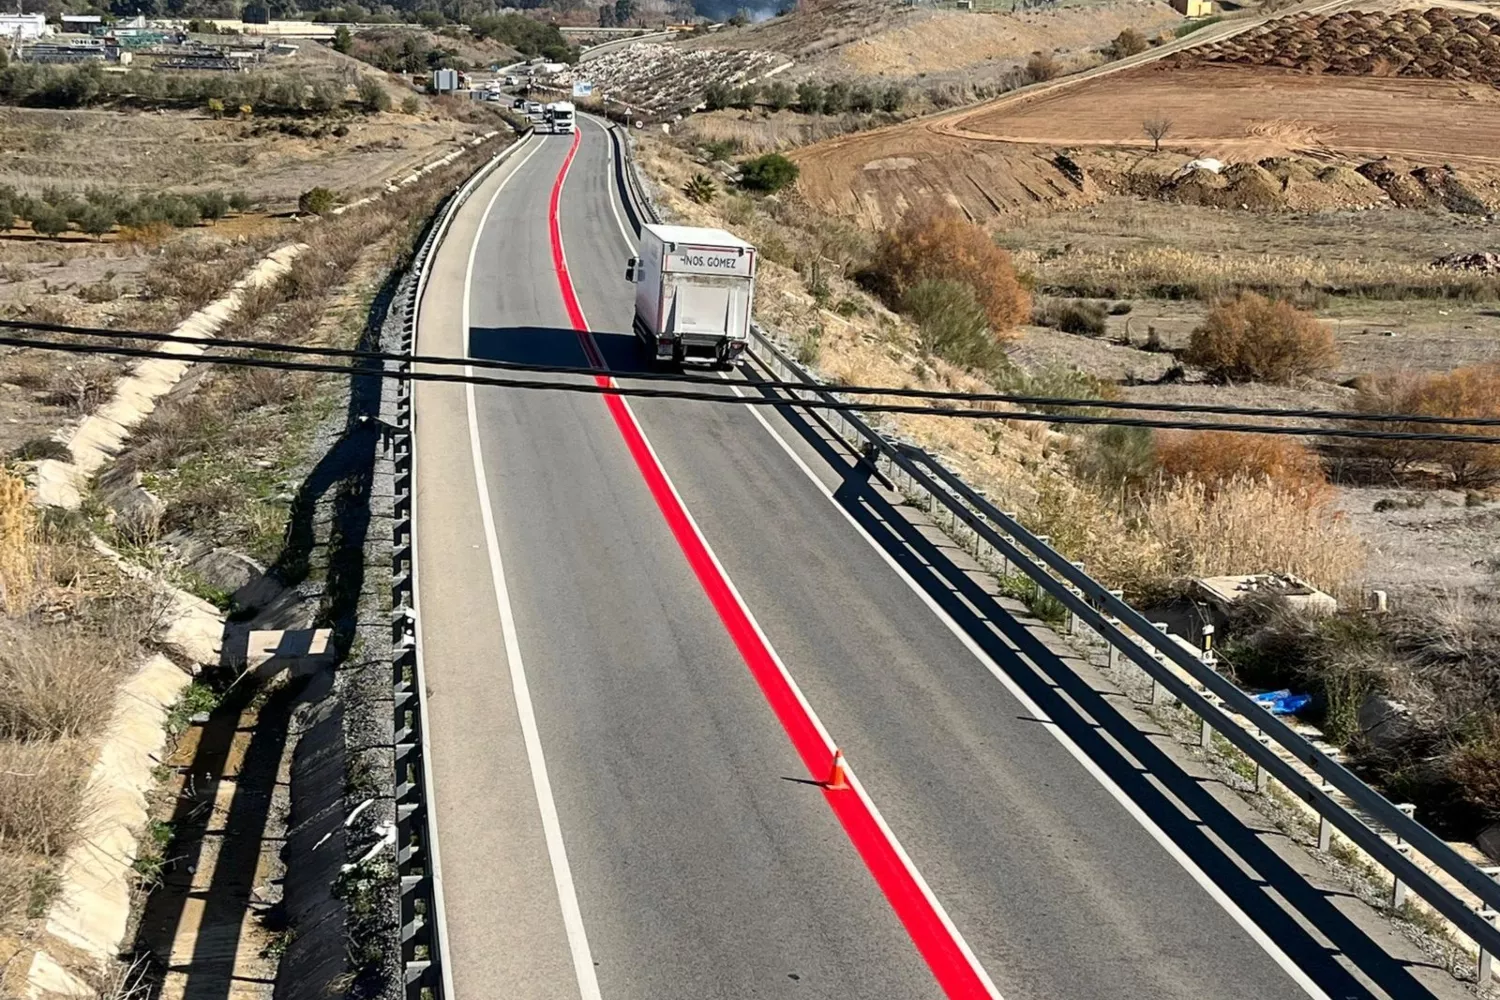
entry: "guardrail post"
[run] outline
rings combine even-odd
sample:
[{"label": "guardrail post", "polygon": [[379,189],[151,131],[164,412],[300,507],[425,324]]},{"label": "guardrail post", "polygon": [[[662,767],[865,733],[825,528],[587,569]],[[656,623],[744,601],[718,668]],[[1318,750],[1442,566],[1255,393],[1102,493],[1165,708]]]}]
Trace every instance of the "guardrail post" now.
[{"label": "guardrail post", "polygon": [[[1071,637],[1077,638],[1079,634],[1080,619],[1071,607],[1067,611],[1067,634]],[[1085,563],[1080,561],[1072,561],[1071,565],[1081,572],[1085,570]],[[1082,592],[1069,583],[1068,588],[1070,592],[1079,597],[1083,597]]]},{"label": "guardrail post", "polygon": [[[1172,700],[1168,693],[1153,674],[1151,680],[1151,704],[1155,705],[1167,703]],[[1149,651],[1154,660],[1165,667],[1165,658],[1160,651],[1152,647]],[[1163,622],[1152,623],[1156,629],[1164,634],[1168,633],[1170,624]]]},{"label": "guardrail post", "polygon": [[[1482,989],[1490,986],[1493,976],[1494,955],[1481,946],[1479,953],[1476,974],[1477,984]],[[1497,915],[1495,911],[1481,908],[1478,915],[1492,926],[1497,926]]]},{"label": "guardrail post", "polygon": [[1212,667],[1216,661],[1216,655],[1213,648],[1213,640],[1216,628],[1211,624],[1205,624],[1201,630],[1201,650],[1200,659],[1206,665]]},{"label": "guardrail post", "polygon": [[[1200,718],[1200,732],[1199,741],[1202,748],[1210,748],[1212,744],[1213,729],[1207,718]],[[1212,693],[1205,692],[1204,697],[1206,701],[1215,706],[1220,705],[1220,699]]]},{"label": "guardrail post", "polygon": [[[1390,904],[1392,909],[1399,909],[1405,904],[1407,896],[1407,886],[1401,878],[1393,873],[1393,881]],[[1411,853],[1410,846],[1405,843],[1398,832],[1395,836],[1395,847],[1404,856],[1409,857]],[[1396,808],[1409,819],[1414,817],[1416,806],[1412,804],[1396,804]]]},{"label": "guardrail post", "polygon": [[[1260,763],[1256,761],[1255,782],[1255,789],[1257,793],[1264,793],[1267,789],[1271,775]],[[1257,728],[1254,733],[1255,739],[1263,746],[1269,747],[1270,739],[1262,731]]]},{"label": "guardrail post", "polygon": [[[1326,814],[1319,812],[1319,822],[1317,848],[1320,852],[1328,852],[1331,848],[1333,827]],[[1322,784],[1321,791],[1326,795],[1331,796],[1335,790],[1333,786],[1328,784]]]},{"label": "guardrail post", "polygon": [[[1002,564],[1004,568],[1004,575],[1008,576],[1012,575],[1014,568],[1008,557],[1002,556]],[[1002,512],[1003,516],[1012,522],[1016,522],[1019,516],[1017,512],[1012,511],[1010,512]],[[1006,539],[1011,538],[1007,532]]]}]

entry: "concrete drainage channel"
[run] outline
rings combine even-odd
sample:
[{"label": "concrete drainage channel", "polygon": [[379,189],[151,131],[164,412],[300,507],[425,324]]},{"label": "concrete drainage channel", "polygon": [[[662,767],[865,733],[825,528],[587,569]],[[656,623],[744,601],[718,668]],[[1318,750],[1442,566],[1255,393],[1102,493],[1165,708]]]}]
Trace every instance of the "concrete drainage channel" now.
[{"label": "concrete drainage channel", "polygon": [[[806,410],[845,454],[859,456],[878,480],[931,518],[932,523],[988,572],[1001,577],[1022,575],[1066,611],[1064,634],[1080,648],[1103,652],[1112,672],[1133,671],[1149,685],[1151,704],[1177,703],[1199,719],[1201,746],[1208,751],[1223,739],[1254,768],[1254,790],[1265,793],[1273,779],[1317,829],[1317,850],[1331,851],[1335,830],[1362,865],[1388,873],[1388,904],[1393,911],[1412,906],[1438,919],[1474,960],[1475,978],[1483,988],[1491,985],[1493,956],[1500,953],[1500,868],[1480,867],[1463,845],[1450,845],[1414,820],[1411,807],[1394,804],[1350,772],[1308,726],[1292,726],[1260,705],[1218,671],[1212,651],[1198,649],[1147,619],[1049,544],[1049,539],[1034,535],[926,451],[883,433],[791,357],[770,333],[753,325],[752,357],[769,379],[797,387],[775,391],[785,399],[814,404]],[[638,223],[661,221],[662,215],[638,171],[629,132],[613,126],[617,176],[629,211]],[[840,406],[839,410],[818,409],[819,403]]]}]

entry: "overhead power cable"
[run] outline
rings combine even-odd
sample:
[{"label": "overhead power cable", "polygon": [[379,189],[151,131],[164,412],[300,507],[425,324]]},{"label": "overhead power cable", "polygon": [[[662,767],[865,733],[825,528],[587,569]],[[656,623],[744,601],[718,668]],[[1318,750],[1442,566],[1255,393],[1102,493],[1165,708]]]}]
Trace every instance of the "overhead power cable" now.
[{"label": "overhead power cable", "polygon": [[[76,354],[106,355],[215,364],[339,375],[393,378],[407,381],[467,384],[505,388],[666,399],[740,405],[785,406],[818,410],[908,414],[991,420],[1045,422],[1059,424],[1130,426],[1164,429],[1210,430],[1337,438],[1422,441],[1500,445],[1500,436],[1371,430],[1339,428],[1163,420],[1071,414],[1045,414],[1032,412],[818,399],[769,395],[731,395],[723,393],[627,386],[616,383],[544,381],[486,377],[437,372],[381,369],[210,353],[187,356],[180,353],[112,345],[67,343],[0,336],[0,345]],[[732,383],[714,379],[720,389],[739,384],[751,389],[770,388],[763,382]],[[807,392],[815,388],[798,383],[797,390]],[[576,369],[559,369],[568,374],[579,374]]]},{"label": "overhead power cable", "polygon": [[[1011,393],[973,392],[898,387],[829,385],[820,388],[844,395],[874,395],[971,403],[1001,403],[1020,406],[1070,408],[1155,413],[1187,413],[1281,419],[1334,420],[1356,422],[1481,427],[1500,427],[1500,417],[1478,417],[1239,406],[1220,404],[1172,403],[1039,396]],[[682,384],[723,385],[722,378],[693,373],[623,372],[602,368],[548,365],[475,358],[428,355],[413,355],[233,338],[208,339],[148,331],[122,331],[48,323],[0,320],[0,329],[21,329],[81,336],[183,344],[364,361],[470,367],[481,369],[530,373],[612,377],[646,381],[666,381]],[[814,388],[803,382],[767,380],[755,383],[761,387],[781,391],[805,391]],[[1208,425],[1193,423],[1188,426],[1202,428]]]}]

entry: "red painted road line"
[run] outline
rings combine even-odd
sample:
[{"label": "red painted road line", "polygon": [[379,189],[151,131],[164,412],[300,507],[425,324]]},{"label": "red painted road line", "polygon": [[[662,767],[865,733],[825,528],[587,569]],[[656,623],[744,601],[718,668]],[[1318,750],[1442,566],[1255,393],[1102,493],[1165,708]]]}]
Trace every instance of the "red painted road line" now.
[{"label": "red painted road line", "polygon": [[[834,749],[757,628],[686,511],[623,397],[609,394],[602,397],[655,501],[716,612],[813,779],[821,782],[828,777]],[[824,796],[948,998],[953,1000],[995,997],[971,959],[936,909],[863,797],[852,789],[824,789]],[[549,203],[549,225],[553,263],[565,307],[591,367],[607,367],[583,315],[566,264],[560,230],[559,203],[564,182],[581,140],[581,131],[577,133],[555,180]],[[608,376],[595,376],[599,386],[614,384]]]}]

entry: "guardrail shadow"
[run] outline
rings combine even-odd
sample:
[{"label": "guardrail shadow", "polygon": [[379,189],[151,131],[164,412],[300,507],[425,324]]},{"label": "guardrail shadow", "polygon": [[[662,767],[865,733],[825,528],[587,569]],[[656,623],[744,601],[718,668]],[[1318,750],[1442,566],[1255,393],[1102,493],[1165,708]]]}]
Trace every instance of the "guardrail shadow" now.
[{"label": "guardrail shadow", "polygon": [[[1410,972],[1415,966],[1447,971],[1436,962],[1411,963],[1394,957],[1330,900],[1344,893],[1318,888],[1208,791],[1207,780],[1187,773],[1142,730],[1039,639],[1030,626],[1016,619],[969,574],[877,490],[870,478],[881,478],[867,461],[854,461],[847,450],[829,441],[833,429],[820,417],[790,405],[777,408],[794,430],[844,477],[834,498],[1110,778],[1302,969],[1332,996],[1346,1000],[1378,997],[1336,959],[1340,955],[1391,996],[1409,1000],[1437,997]],[[1327,938],[1327,945],[1302,928],[1298,917]],[[1215,840],[1252,868],[1248,874]],[[1153,784],[1148,775],[1160,782],[1166,793]]]}]

